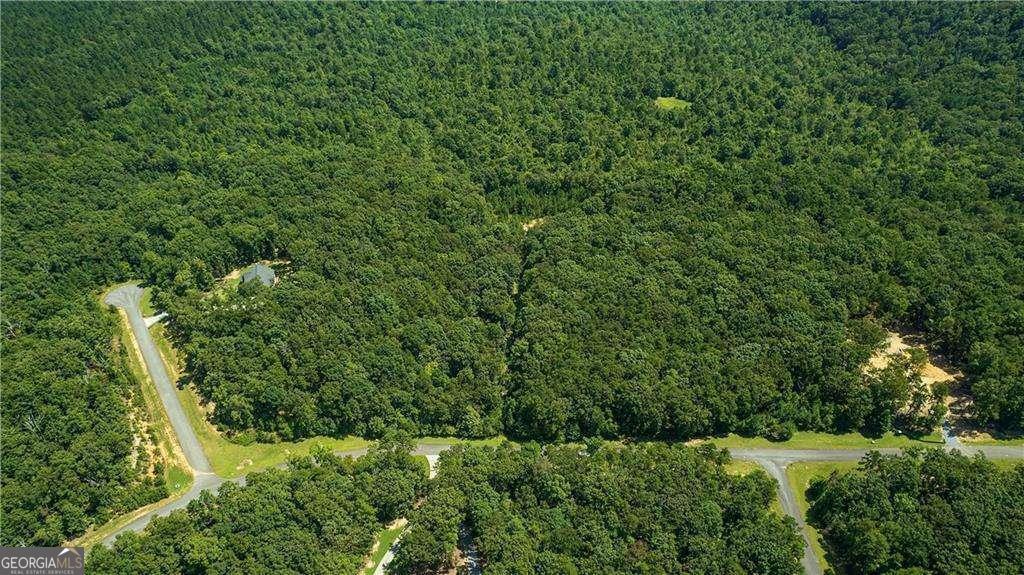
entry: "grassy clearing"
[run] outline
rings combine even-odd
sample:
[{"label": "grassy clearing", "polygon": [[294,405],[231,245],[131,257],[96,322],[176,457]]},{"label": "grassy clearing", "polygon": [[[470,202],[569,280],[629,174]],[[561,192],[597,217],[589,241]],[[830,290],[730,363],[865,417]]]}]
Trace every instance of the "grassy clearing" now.
[{"label": "grassy clearing", "polygon": [[673,97],[657,97],[654,102],[657,107],[664,110],[680,110],[684,111],[690,108],[692,104],[690,102]]},{"label": "grassy clearing", "polygon": [[[809,506],[806,497],[806,492],[812,481],[817,478],[827,478],[833,471],[844,472],[856,469],[858,462],[854,461],[845,461],[841,462],[796,462],[787,467],[787,478],[796,496],[796,500],[802,514],[806,517],[806,513]],[[811,541],[811,546],[823,569],[828,570],[828,565],[818,532],[808,524],[807,528]]]},{"label": "grassy clearing", "polygon": [[396,526],[383,530],[378,538],[376,546],[372,553],[366,566],[361,572],[362,575],[370,575],[374,572],[386,553],[391,547],[406,527],[406,522],[396,522]]},{"label": "grassy clearing", "polygon": [[702,440],[713,443],[720,448],[815,449],[852,449],[897,448],[916,446],[925,447],[934,447],[943,443],[941,436],[937,431],[929,435],[915,439],[902,435],[886,434],[879,438],[870,438],[858,433],[834,434],[815,432],[796,432],[790,440],[779,442],[774,442],[761,437],[744,437],[734,434]]}]

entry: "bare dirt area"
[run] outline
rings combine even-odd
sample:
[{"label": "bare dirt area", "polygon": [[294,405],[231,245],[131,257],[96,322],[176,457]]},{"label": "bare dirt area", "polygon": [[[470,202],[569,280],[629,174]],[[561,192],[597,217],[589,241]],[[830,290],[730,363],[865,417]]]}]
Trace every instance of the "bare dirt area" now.
[{"label": "bare dirt area", "polygon": [[948,420],[955,435],[965,441],[982,441],[992,439],[989,434],[975,428],[970,425],[973,401],[963,384],[964,374],[943,355],[930,352],[919,334],[908,333],[902,334],[890,331],[884,348],[880,350],[869,360],[869,364],[864,368],[884,369],[896,358],[908,355],[914,350],[924,351],[926,360],[920,368],[921,381],[930,388],[939,383],[948,383],[951,394],[944,400],[948,410]]},{"label": "bare dirt area", "polygon": [[927,360],[921,368],[920,373],[922,381],[931,388],[933,384],[940,382],[950,382],[953,387],[964,376],[961,372],[949,364],[943,355],[930,353],[919,335],[913,334],[900,334],[889,330],[885,347],[878,351],[869,361],[867,367],[878,369],[884,369],[896,358],[907,355],[914,349],[922,350],[926,354]]}]

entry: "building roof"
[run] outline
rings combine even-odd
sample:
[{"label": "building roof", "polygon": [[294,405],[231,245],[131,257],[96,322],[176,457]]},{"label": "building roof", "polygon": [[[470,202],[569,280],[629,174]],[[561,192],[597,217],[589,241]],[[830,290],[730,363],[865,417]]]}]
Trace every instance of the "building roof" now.
[{"label": "building roof", "polygon": [[242,271],[241,280],[244,283],[254,280],[259,280],[264,286],[271,286],[275,279],[276,275],[273,269],[261,263],[257,263]]}]

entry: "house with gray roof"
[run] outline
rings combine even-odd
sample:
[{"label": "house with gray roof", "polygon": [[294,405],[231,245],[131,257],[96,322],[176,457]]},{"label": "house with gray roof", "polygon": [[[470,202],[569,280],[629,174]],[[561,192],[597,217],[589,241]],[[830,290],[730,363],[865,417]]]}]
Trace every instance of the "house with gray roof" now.
[{"label": "house with gray roof", "polygon": [[247,283],[253,281],[258,281],[266,286],[272,286],[276,278],[276,274],[272,268],[261,263],[256,263],[244,270],[241,276],[241,283]]}]

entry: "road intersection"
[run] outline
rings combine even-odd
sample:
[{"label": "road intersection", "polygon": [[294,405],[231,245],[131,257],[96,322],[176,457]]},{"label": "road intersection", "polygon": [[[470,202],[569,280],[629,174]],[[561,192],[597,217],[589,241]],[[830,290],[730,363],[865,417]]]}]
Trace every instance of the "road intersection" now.
[{"label": "road intersection", "polygon": [[[143,290],[138,285],[128,284],[113,289],[104,299],[105,303],[123,309],[126,314],[150,376],[156,386],[175,433],[195,477],[192,487],[183,495],[132,521],[106,537],[102,543],[109,545],[121,534],[128,531],[142,531],[153,517],[168,515],[175,510],[184,508],[204,491],[216,492],[222,484],[228,481],[244,484],[246,478],[224,479],[214,473],[198,439],[175,392],[175,387],[168,374],[139,307]],[[807,575],[823,575],[823,570],[810,545],[810,539],[803,515],[786,475],[786,467],[795,462],[858,461],[869,452],[898,453],[900,449],[807,449],[731,448],[730,453],[734,459],[753,461],[761,465],[776,482],[783,511],[795,519],[804,540],[804,553],[802,564]],[[981,453],[990,458],[1024,458],[1024,446],[973,446],[962,444],[952,432],[947,420],[942,427],[945,448],[958,450],[968,455]],[[426,456],[433,472],[439,455],[455,443],[421,443],[416,445],[413,454]],[[366,453],[364,448],[336,453],[356,457]]]}]

